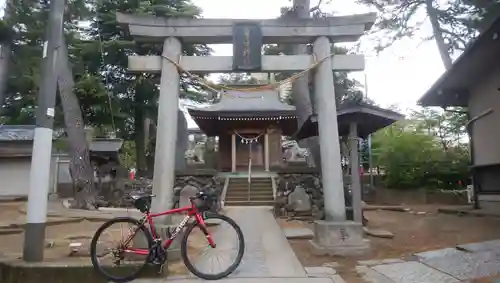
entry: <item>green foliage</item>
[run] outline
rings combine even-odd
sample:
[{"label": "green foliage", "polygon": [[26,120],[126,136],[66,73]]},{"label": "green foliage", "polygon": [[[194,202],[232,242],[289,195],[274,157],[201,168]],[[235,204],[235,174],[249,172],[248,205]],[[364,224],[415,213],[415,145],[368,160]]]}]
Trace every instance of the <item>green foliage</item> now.
[{"label": "green foliage", "polygon": [[[10,4],[6,9],[8,15],[2,22],[2,29],[9,29],[9,37],[13,53],[9,71],[9,76],[7,84],[6,97],[4,102],[2,114],[3,114],[2,120],[8,124],[34,124],[34,112],[41,79],[41,63],[42,45],[44,37],[46,24],[48,19],[49,2],[40,0],[12,0]],[[78,42],[79,38],[77,25],[79,20],[87,20],[89,15],[85,0],[72,0],[68,1],[67,8],[65,12],[65,31],[70,51],[73,55],[72,49],[74,42]],[[56,124],[61,125],[62,119],[62,115],[56,115]]]},{"label": "green foliage", "polygon": [[125,141],[122,148],[120,152],[120,161],[122,166],[126,168],[131,168],[136,167],[136,147],[135,142],[131,141]]},{"label": "green foliage", "polygon": [[[374,102],[370,100],[366,100],[362,89],[363,85],[358,81],[349,77],[347,72],[334,72],[335,96],[337,104],[338,105],[349,102],[358,102],[362,101],[366,103],[374,104]],[[268,45],[264,46],[264,55],[292,55],[292,48],[288,45],[277,45]],[[347,54],[348,50],[344,48],[336,46],[332,46],[332,53],[337,54]],[[279,81],[283,80],[293,75],[292,73],[287,72],[276,74],[276,80]],[[310,81],[310,90],[313,91],[312,79]]]},{"label": "green foliage", "polygon": [[[443,37],[447,46],[449,54],[453,54],[457,51],[463,51],[467,46],[471,39],[475,38],[480,31],[498,17],[500,10],[500,1],[470,0],[452,0],[448,1],[428,0],[402,1],[384,0],[356,0],[360,3],[375,7],[379,12],[379,17],[374,27],[371,32],[378,42],[377,51],[381,51],[400,39],[412,37],[420,30],[422,26],[428,19],[428,14],[427,5],[431,5],[430,9],[436,13],[438,29]],[[435,39],[436,33],[426,39]]]},{"label": "green foliage", "polygon": [[462,0],[468,6],[472,8],[470,14],[478,16],[476,17],[472,17],[472,27],[476,29],[481,32],[487,28],[499,17],[500,13],[500,0]]},{"label": "green foliage", "polygon": [[[414,114],[409,120],[399,122],[374,134],[372,142],[374,164],[384,170],[386,175],[384,179],[386,186],[393,188],[415,188],[424,187],[428,189],[452,189],[457,187],[459,179],[465,184],[469,176],[468,168],[469,160],[467,145],[455,140],[446,140],[452,134],[442,126],[449,122],[440,121],[446,114],[436,117],[436,113],[425,110],[419,115]],[[439,136],[439,126],[443,134]]]},{"label": "green foliage", "polygon": [[10,25],[7,21],[3,20],[0,20],[0,42],[8,42],[12,40],[13,38],[14,33],[10,26]]}]

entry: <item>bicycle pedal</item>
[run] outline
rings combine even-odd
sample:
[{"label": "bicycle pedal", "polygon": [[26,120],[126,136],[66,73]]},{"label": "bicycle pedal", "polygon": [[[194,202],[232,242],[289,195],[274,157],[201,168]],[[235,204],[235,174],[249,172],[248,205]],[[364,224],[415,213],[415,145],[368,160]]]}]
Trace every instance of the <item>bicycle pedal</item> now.
[{"label": "bicycle pedal", "polygon": [[147,263],[151,266],[155,266],[163,264],[158,260],[156,259],[151,261],[150,261]]},{"label": "bicycle pedal", "polygon": [[158,272],[159,275],[163,274],[164,264],[165,266],[164,262],[163,264],[160,264]]}]

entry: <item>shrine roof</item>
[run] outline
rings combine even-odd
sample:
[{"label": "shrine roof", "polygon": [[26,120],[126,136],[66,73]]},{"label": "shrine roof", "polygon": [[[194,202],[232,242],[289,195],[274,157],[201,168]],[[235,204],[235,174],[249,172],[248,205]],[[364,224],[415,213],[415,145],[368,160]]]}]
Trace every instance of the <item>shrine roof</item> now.
[{"label": "shrine roof", "polygon": [[[365,138],[371,134],[396,122],[405,119],[403,115],[394,111],[365,103],[348,103],[340,106],[337,113],[339,136],[347,136],[349,133],[349,127],[351,122],[356,122],[358,126],[358,137]],[[314,136],[318,136],[318,120],[316,115],[311,115],[303,124],[297,132],[293,136],[294,138],[299,140]]]},{"label": "shrine roof", "polygon": [[235,117],[252,117],[256,116],[260,117],[265,116],[295,116],[295,107],[282,102],[279,100],[278,91],[274,90],[266,90],[255,92],[234,91],[222,91],[220,101],[206,107],[194,108],[188,109],[191,116],[195,119],[197,118],[218,116]]}]

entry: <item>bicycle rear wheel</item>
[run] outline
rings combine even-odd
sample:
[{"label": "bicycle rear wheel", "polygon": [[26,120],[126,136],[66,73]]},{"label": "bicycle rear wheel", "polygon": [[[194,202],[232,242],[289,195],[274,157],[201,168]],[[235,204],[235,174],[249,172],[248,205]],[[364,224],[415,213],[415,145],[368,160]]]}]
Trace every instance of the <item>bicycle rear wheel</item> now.
[{"label": "bicycle rear wheel", "polygon": [[[139,221],[133,218],[124,217],[112,219],[102,225],[96,232],[90,244],[90,252],[91,260],[95,270],[102,275],[109,281],[122,283],[136,279],[139,274],[147,264],[149,254],[141,255],[126,251],[131,248],[132,244],[140,246],[141,251],[149,252],[153,244],[153,239],[148,229]],[[112,255],[109,260],[104,257],[108,255]],[[112,228],[116,225],[124,229]]]},{"label": "bicycle rear wheel", "polygon": [[[211,235],[217,247],[211,248],[206,238],[204,227],[197,222],[192,223],[185,231],[181,244],[181,255],[185,265],[191,273],[200,278],[207,280],[217,280],[225,277],[232,273],[240,265],[245,249],[245,244],[243,234],[240,227],[230,218],[226,216],[218,214],[206,213],[205,221],[218,223],[214,227],[208,225],[207,229],[215,231]],[[205,271],[204,268],[210,265],[206,259],[195,257],[193,258],[194,253],[198,252],[205,246],[204,252],[212,252],[218,249],[223,249],[219,252],[224,253],[224,259],[222,263],[227,263],[227,267],[218,272],[213,273]],[[232,232],[237,237],[234,240],[229,237]],[[196,236],[194,232],[200,232],[201,236]],[[234,257],[231,257],[230,252],[235,252]],[[190,251],[192,247],[194,251]]]}]

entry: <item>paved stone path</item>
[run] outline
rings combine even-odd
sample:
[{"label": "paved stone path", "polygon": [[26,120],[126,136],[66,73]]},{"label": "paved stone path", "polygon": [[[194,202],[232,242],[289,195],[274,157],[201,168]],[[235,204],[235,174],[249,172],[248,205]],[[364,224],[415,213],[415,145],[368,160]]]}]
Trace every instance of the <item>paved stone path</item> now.
[{"label": "paved stone path", "polygon": [[[324,267],[303,267],[298,260],[286,239],[285,234],[276,221],[269,207],[228,207],[226,214],[237,222],[242,229],[245,239],[246,248],[242,263],[234,273],[227,278],[221,280],[225,283],[347,283],[332,269],[324,271]],[[375,283],[453,283],[468,282],[472,279],[500,274],[500,240],[485,242],[461,245],[457,248],[450,248],[414,254],[409,260],[393,259],[360,261],[356,269],[366,282]],[[164,279],[142,279],[133,281],[137,283],[158,283],[162,282],[177,283],[197,283],[203,281],[192,277],[188,278],[175,278],[171,277]],[[217,230],[222,234],[213,237],[228,246],[234,236],[225,240],[223,230]]]},{"label": "paved stone path", "polygon": [[307,277],[304,269],[296,257],[281,228],[276,221],[269,207],[227,207],[227,211],[226,215],[232,218],[242,229],[245,239],[246,248],[244,257],[240,266],[231,276],[238,277]]},{"label": "paved stone path", "polygon": [[[220,280],[225,283],[346,283],[336,273],[333,269],[327,270],[311,269],[308,273],[298,260],[287,240],[283,231],[276,221],[270,207],[226,207],[226,215],[233,219],[242,229],[245,239],[246,250],[242,262],[235,272],[228,277]],[[175,283],[199,283],[204,280],[193,278],[170,277],[163,279],[139,279],[132,281],[135,283],[158,283],[162,282]],[[223,227],[219,227],[214,234],[214,238],[217,243],[222,243],[227,247],[234,245],[234,235],[230,234],[227,239],[224,239]]]},{"label": "paved stone path", "polygon": [[411,261],[396,260],[376,261],[369,261],[361,262],[357,269],[367,282],[378,283],[444,283],[467,282],[472,279],[484,277],[493,276],[500,273],[500,240],[468,244],[459,246],[459,249],[453,248],[448,248],[415,254]]},{"label": "paved stone path", "polygon": [[[295,278],[297,277],[290,278],[286,278],[282,277],[280,278],[227,278],[215,281],[215,282],[232,283],[337,283],[338,281],[333,281],[329,278]],[[210,282],[208,281],[203,281],[199,279],[176,279],[174,280],[166,278],[167,279],[138,279],[131,282],[136,283],[191,283]],[[344,282],[338,282],[339,283],[346,283]]]}]

